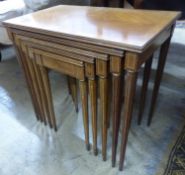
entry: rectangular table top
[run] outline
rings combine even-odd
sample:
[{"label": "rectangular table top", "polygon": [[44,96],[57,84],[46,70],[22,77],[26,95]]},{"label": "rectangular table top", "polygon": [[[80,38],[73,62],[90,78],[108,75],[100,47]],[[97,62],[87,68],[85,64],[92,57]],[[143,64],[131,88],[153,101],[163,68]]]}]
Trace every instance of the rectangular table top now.
[{"label": "rectangular table top", "polygon": [[107,46],[113,48],[129,50],[134,50],[141,51],[155,39],[155,37],[173,23],[180,16],[180,12],[164,11],[157,11],[125,9],[112,8],[96,7],[76,6],[60,5],[46,9],[26,15],[5,21],[4,25],[12,28],[24,30],[37,33],[40,33],[52,36],[64,38],[68,38],[74,40],[91,43],[93,44]]}]

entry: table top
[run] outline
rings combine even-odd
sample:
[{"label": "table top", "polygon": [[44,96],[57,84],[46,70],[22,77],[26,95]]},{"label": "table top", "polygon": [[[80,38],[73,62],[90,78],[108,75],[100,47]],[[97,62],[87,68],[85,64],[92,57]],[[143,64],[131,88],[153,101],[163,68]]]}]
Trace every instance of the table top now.
[{"label": "table top", "polygon": [[5,21],[4,25],[8,27],[49,35],[64,38],[68,38],[72,40],[86,42],[110,47],[120,49],[136,50],[141,51],[145,49],[155,38],[161,32],[174,23],[176,19],[180,16],[180,12],[164,11],[135,10],[131,9],[106,8],[102,7],[71,6],[64,5],[57,6],[46,9],[26,15]]}]

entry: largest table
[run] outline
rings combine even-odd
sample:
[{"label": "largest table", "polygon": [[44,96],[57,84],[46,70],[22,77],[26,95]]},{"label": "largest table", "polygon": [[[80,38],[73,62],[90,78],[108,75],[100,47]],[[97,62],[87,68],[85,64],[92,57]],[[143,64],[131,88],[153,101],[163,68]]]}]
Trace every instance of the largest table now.
[{"label": "largest table", "polygon": [[[15,46],[25,75],[32,99],[35,111],[37,116],[46,122],[49,120],[50,125],[56,129],[56,124],[52,102],[52,98],[47,71],[53,69],[76,78],[79,80],[82,103],[85,133],[85,140],[87,149],[89,149],[89,130],[88,107],[87,103],[88,99],[87,85],[89,88],[89,92],[91,105],[93,136],[93,148],[96,155],[97,151],[97,100],[98,96],[96,91],[97,87],[96,78],[99,80],[101,116],[102,120],[102,151],[103,159],[106,160],[107,129],[109,90],[109,75],[112,76],[113,126],[112,147],[112,165],[115,166],[117,144],[120,119],[121,103],[121,93],[122,75],[124,75],[124,112],[122,118],[123,122],[122,131],[122,139],[119,170],[122,170],[130,124],[132,116],[133,102],[136,86],[137,74],[142,64],[148,61],[151,56],[156,49],[161,46],[159,62],[159,66],[155,88],[154,96],[156,96],[159,86],[159,82],[161,78],[172,33],[174,24],[180,13],[178,12],[152,11],[89,7],[71,6],[63,6],[61,5],[9,20],[4,23]],[[156,98],[154,97],[154,103]]]}]

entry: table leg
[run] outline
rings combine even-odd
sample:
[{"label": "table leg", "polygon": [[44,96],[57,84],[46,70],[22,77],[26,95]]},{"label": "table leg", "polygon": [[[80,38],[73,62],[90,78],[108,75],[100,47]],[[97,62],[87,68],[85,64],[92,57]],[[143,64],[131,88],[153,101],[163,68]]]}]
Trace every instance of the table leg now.
[{"label": "table leg", "polygon": [[119,170],[121,170],[123,169],[123,165],[125,157],[126,147],[128,136],[130,126],[131,122],[133,107],[133,103],[134,99],[135,91],[136,86],[137,72],[132,71],[128,70],[126,70],[125,84],[124,95],[124,118],[122,130],[122,135],[121,150],[120,157]]},{"label": "table leg", "polygon": [[88,80],[89,88],[89,92],[90,98],[91,108],[92,120],[92,124],[93,140],[93,150],[95,155],[99,154],[98,153],[97,142],[97,93],[96,88],[97,90],[96,80],[94,79],[90,79]]},{"label": "table leg", "polygon": [[27,54],[24,54],[22,60],[23,61],[26,66],[27,64],[28,71],[30,75],[29,80],[31,85],[32,83],[33,85],[33,86],[35,94],[35,98],[37,99],[39,112],[40,113],[40,117],[42,122],[45,122],[44,114],[42,106],[41,99],[37,83],[35,75],[33,68],[32,62],[31,62],[30,58],[28,58]]},{"label": "table leg", "polygon": [[145,64],[145,66],[143,76],[143,82],[142,86],[140,99],[139,102],[139,110],[138,121],[138,125],[140,125],[142,120],[143,113],[145,105],[146,97],[148,86],[149,79],[150,77],[151,68],[153,56],[153,54],[150,59],[149,58]]},{"label": "table leg", "polygon": [[72,77],[68,77],[68,82],[69,90],[71,94],[73,101],[75,105],[75,109],[77,113],[78,111],[78,91],[76,79]]},{"label": "table leg", "polygon": [[110,74],[108,77],[108,93],[109,91],[108,100],[108,117],[107,121],[108,119],[107,123],[107,127],[109,130],[111,121],[111,116],[112,102],[112,78]]},{"label": "table leg", "polygon": [[100,87],[100,104],[101,108],[102,124],[102,156],[104,161],[106,161],[107,144],[107,131],[108,115],[108,78],[106,77],[100,77],[99,79],[100,85],[99,83]]},{"label": "table leg", "polygon": [[117,150],[118,138],[120,123],[120,119],[121,97],[121,75],[119,74],[113,74],[112,77],[112,87],[113,85],[112,91],[113,107],[113,119],[112,117],[113,128],[112,133],[113,131],[112,138],[112,167],[115,167],[116,161],[116,154]]},{"label": "table leg", "polygon": [[30,73],[29,73],[27,65],[25,65],[24,61],[22,59],[23,54],[22,53],[18,47],[16,45],[15,50],[18,57],[18,61],[21,66],[22,67],[25,78],[28,88],[28,89],[30,93],[31,98],[34,110],[34,111],[36,115],[37,120],[41,120],[40,113],[38,106],[38,102],[35,94],[34,88],[32,82],[30,82]]},{"label": "table leg", "polygon": [[[32,61],[32,65],[35,75],[35,77],[37,84],[38,89],[40,96],[41,103],[43,111],[44,118],[44,122],[46,126],[47,124],[47,119],[48,121],[47,112],[46,101],[44,92],[43,87],[41,76],[39,70],[39,66],[37,65],[36,64],[34,60]],[[49,123],[52,128],[50,121]]]},{"label": "table leg", "polygon": [[87,86],[87,82],[84,80],[80,80],[79,82],[80,92],[82,104],[83,119],[84,127],[85,135],[85,139],[86,149],[89,150],[90,150],[89,135],[89,124],[88,109],[88,101]]},{"label": "table leg", "polygon": [[170,43],[170,41],[171,37],[167,39],[162,45],[160,51],[159,59],[158,64],[155,80],[154,87],[152,95],[152,98],[149,112],[149,116],[148,120],[147,125],[150,126],[152,119],[155,107],[159,89],[161,80],[162,78],[164,68],[166,60],[169,47]]},{"label": "table leg", "polygon": [[53,104],[52,95],[51,90],[50,83],[48,75],[48,71],[47,68],[46,68],[42,66],[40,66],[40,71],[41,77],[43,84],[44,90],[46,97],[47,101],[46,103],[48,111],[49,117],[52,124],[52,128],[53,126],[56,132],[57,130],[57,126],[55,116]]}]

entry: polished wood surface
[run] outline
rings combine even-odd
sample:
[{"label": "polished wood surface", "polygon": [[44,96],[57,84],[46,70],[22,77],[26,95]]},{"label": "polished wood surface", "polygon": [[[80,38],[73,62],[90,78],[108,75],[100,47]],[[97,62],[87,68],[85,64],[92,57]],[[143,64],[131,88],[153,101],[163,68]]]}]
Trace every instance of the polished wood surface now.
[{"label": "polished wood surface", "polygon": [[166,28],[179,17],[180,13],[176,12],[156,11],[135,10],[110,8],[91,7],[71,6],[67,6],[62,5],[43,10],[23,16],[18,18],[10,19],[4,23],[6,26],[13,27],[28,31],[45,34],[62,38],[69,38],[72,40],[89,42],[94,44],[99,45],[109,46],[113,48],[117,48],[135,51],[140,52],[144,50],[153,40],[156,36]]},{"label": "polished wood surface", "polygon": [[[158,91],[168,48],[166,44],[173,31],[172,29],[176,19],[180,16],[180,12],[163,12],[106,8],[99,8],[72,6],[58,6],[10,20],[4,23],[8,30],[9,35],[13,42],[17,50],[27,81],[37,117],[41,121],[48,123],[57,130],[48,74],[48,69],[52,69],[78,80],[82,105],[83,118],[86,149],[90,150],[89,131],[88,98],[90,98],[90,110],[92,114],[93,150],[96,156],[97,152],[97,122],[102,121],[102,154],[103,160],[107,160],[107,137],[109,114],[108,108],[109,104],[108,101],[110,98],[109,87],[110,73],[112,80],[113,121],[112,156],[112,165],[116,166],[116,153],[118,140],[119,124],[122,118],[122,138],[119,170],[123,169],[127,141],[132,117],[133,105],[133,101],[136,87],[137,73],[143,64],[147,62],[152,54],[162,45],[159,67],[154,90],[154,95],[157,96]],[[120,116],[121,106],[121,76],[124,75],[124,115]],[[100,105],[100,117],[97,116],[97,86],[99,86]],[[152,105],[156,103],[156,97],[152,99]],[[40,92],[43,87],[43,93]]]}]

